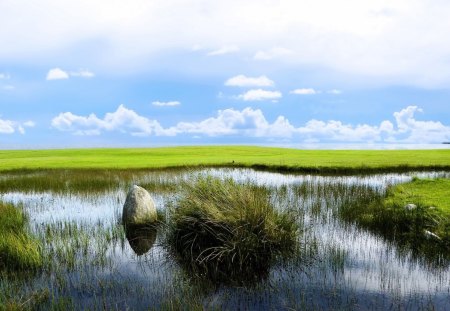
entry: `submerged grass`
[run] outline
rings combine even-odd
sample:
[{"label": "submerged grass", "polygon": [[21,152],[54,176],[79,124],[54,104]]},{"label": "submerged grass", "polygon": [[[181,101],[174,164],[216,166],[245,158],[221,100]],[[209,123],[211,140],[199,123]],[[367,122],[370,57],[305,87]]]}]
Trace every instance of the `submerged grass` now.
[{"label": "submerged grass", "polygon": [[205,276],[213,282],[234,282],[249,281],[265,276],[268,272],[271,265],[277,258],[284,258],[292,254],[297,245],[298,226],[293,215],[287,212],[278,211],[271,205],[269,193],[266,189],[248,184],[239,184],[231,179],[222,180],[208,176],[203,178],[199,176],[195,182],[186,185],[184,192],[172,212],[168,226],[167,246],[181,265],[197,276]]},{"label": "submerged grass", "polygon": [[12,271],[12,270],[35,269],[41,267],[43,263],[42,256],[40,251],[41,247],[38,241],[29,234],[26,227],[27,220],[22,210],[10,204],[7,204],[0,202],[0,269]]}]

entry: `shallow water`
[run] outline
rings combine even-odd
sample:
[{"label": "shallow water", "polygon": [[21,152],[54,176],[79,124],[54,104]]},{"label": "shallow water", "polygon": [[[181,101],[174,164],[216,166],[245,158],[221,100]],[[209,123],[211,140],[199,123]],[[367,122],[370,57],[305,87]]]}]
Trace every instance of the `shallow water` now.
[{"label": "shallow water", "polygon": [[[350,185],[367,185],[383,193],[388,185],[410,180],[412,176],[427,177],[450,177],[449,173],[431,172],[361,176],[326,176],[281,174],[241,169],[207,169],[193,172],[172,172],[165,174],[158,172],[158,181],[177,183],[198,174],[208,174],[222,178],[232,178],[239,182],[251,182],[271,189],[273,202],[280,209],[288,208],[297,210],[304,230],[299,239],[303,256],[287,263],[274,266],[266,279],[249,286],[234,287],[222,285],[204,288],[192,282],[170,257],[161,245],[159,235],[148,252],[140,256],[136,255],[127,240],[120,224],[122,209],[126,194],[126,186],[100,193],[58,193],[8,192],[0,195],[0,200],[22,205],[29,216],[31,230],[47,243],[48,253],[55,254],[52,268],[26,282],[26,289],[49,288],[53,302],[62,297],[70,297],[75,308],[145,309],[149,307],[182,308],[188,309],[199,302],[204,308],[247,309],[356,309],[360,310],[383,309],[427,309],[446,310],[450,304],[450,267],[433,267],[410,252],[401,250],[395,245],[372,233],[341,222],[334,213]],[[167,204],[177,196],[174,192],[151,192],[158,209],[164,211]],[[149,172],[132,181],[138,184],[154,179]],[[339,191],[331,191],[332,185],[342,185]],[[67,228],[67,235],[58,235],[62,228]],[[74,249],[71,258],[68,254],[67,247]]]}]

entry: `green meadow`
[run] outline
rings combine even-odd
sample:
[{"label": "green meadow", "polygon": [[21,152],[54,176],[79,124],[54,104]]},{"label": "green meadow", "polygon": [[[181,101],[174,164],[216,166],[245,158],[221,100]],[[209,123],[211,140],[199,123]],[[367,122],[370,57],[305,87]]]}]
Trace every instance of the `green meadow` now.
[{"label": "green meadow", "polygon": [[0,170],[37,169],[87,169],[91,168],[106,169],[157,169],[179,167],[217,166],[222,167],[253,167],[259,169],[280,170],[304,172],[331,173],[351,173],[366,172],[420,170],[429,169],[450,169],[450,150],[307,150],[246,146],[190,146],[188,147],[173,147],[138,149],[72,149],[50,150],[16,150],[0,151]]}]

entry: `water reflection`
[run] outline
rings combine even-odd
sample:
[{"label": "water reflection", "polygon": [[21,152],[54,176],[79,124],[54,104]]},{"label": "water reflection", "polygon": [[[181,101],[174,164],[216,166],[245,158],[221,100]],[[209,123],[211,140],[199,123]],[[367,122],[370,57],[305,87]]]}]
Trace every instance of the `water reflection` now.
[{"label": "water reflection", "polygon": [[132,249],[136,255],[140,256],[145,254],[149,252],[149,251],[155,243],[157,234],[157,230],[155,226],[147,225],[145,226],[125,226],[126,237]]},{"label": "water reflection", "polygon": [[[242,169],[207,169],[192,172],[184,171],[168,174],[148,172],[129,182],[141,185],[155,183],[156,187],[148,188],[158,208],[161,212],[178,193],[160,190],[159,186],[189,180],[193,174],[209,174],[242,182],[248,181],[270,188],[276,208],[295,207],[299,212],[299,220],[305,229],[300,242],[305,260],[313,259],[307,265],[303,259],[286,267],[272,266],[260,276],[255,274],[246,277],[255,281],[255,288],[223,284],[218,289],[200,295],[200,309],[308,309],[312,310],[339,309],[347,310],[354,309],[426,309],[447,310],[450,302],[449,286],[450,278],[449,257],[440,255],[424,258],[422,251],[416,252],[413,245],[402,246],[374,233],[338,219],[334,211],[345,199],[359,194],[351,192],[352,185],[366,186],[382,194],[388,185],[409,181],[413,176],[450,178],[449,172],[432,172],[354,176],[325,176],[280,174]],[[195,309],[191,303],[195,288],[186,279],[183,267],[157,242],[156,229],[124,230],[119,224],[128,184],[102,192],[78,194],[46,191],[7,191],[0,193],[0,200],[21,205],[29,216],[31,229],[45,240],[58,269],[45,274],[25,286],[31,290],[49,287],[51,299],[72,298],[76,309],[141,309],[151,306],[157,309]],[[72,259],[79,263],[77,270],[65,270],[65,262]],[[70,230],[76,222],[76,231]]]}]

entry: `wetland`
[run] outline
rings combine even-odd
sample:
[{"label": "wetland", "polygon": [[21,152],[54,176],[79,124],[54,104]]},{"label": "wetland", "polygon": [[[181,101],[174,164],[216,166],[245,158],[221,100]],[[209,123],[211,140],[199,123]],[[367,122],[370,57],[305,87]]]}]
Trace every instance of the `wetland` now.
[{"label": "wetland", "polygon": [[[197,168],[193,169],[145,170],[21,170],[4,172],[0,176],[0,201],[18,208],[26,217],[25,229],[39,247],[43,263],[28,270],[0,270],[0,309],[118,309],[159,309],[178,310],[207,309],[278,309],[283,310],[300,309],[313,310],[346,309],[369,310],[373,309],[444,310],[450,303],[450,259],[448,246],[423,237],[417,245],[417,236],[406,237],[366,225],[355,213],[374,203],[383,201],[393,186],[410,181],[415,178],[450,179],[450,172],[430,171],[341,176],[266,172],[245,168]],[[257,197],[265,197],[277,214],[288,215],[295,224],[295,250],[289,255],[269,259],[263,270],[258,264],[250,271],[255,277],[238,278],[229,268],[217,279],[208,273],[189,268],[175,256],[170,246],[170,223],[178,204],[186,204],[185,191],[193,193],[192,180],[203,180],[213,193],[221,181],[230,183],[234,188],[253,189]],[[121,223],[122,209],[128,190],[134,184],[147,189],[155,202],[160,222],[157,226],[134,232],[125,230]],[[348,206],[359,208],[349,211]]]}]

